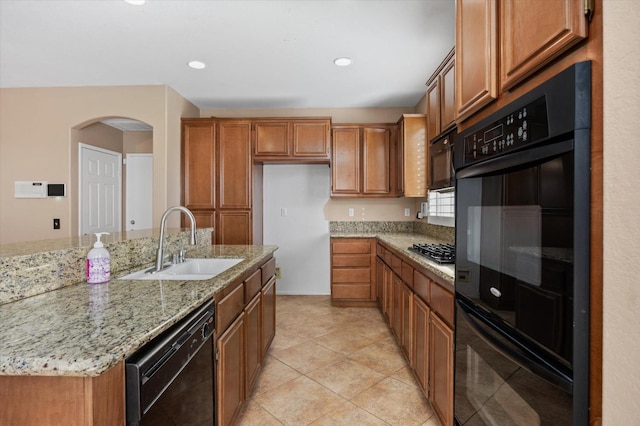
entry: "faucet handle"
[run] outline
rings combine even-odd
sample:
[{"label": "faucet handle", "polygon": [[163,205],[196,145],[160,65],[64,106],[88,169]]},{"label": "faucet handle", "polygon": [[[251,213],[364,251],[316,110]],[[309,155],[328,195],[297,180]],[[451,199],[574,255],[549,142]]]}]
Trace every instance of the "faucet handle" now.
[{"label": "faucet handle", "polygon": [[179,262],[182,263],[185,261],[185,251],[184,247],[182,247],[179,252]]}]

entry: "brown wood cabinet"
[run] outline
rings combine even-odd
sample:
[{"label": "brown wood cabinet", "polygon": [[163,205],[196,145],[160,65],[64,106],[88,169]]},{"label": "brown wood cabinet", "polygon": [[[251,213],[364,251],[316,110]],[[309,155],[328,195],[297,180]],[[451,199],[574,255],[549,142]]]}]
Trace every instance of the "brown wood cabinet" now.
[{"label": "brown wood cabinet", "polygon": [[587,36],[587,19],[584,14],[584,1],[576,0],[559,0],[552,2],[524,2],[516,0],[500,0],[500,16],[499,20],[501,52],[500,59],[501,89],[506,91],[583,39]]},{"label": "brown wood cabinet", "polygon": [[456,0],[456,7],[456,96],[455,101],[458,119],[463,120],[497,98],[497,63],[498,51],[497,22],[497,0],[478,0],[474,1]]},{"label": "brown wood cabinet", "polygon": [[215,158],[216,154],[215,122],[210,119],[183,119],[181,124],[182,128],[182,147],[183,183],[182,204],[193,212],[198,227],[214,227],[214,213],[216,205],[216,180],[217,170]]},{"label": "brown wood cabinet", "polygon": [[514,0],[456,0],[456,108],[459,120],[464,120],[514,87],[560,56],[588,36],[588,24],[584,9],[584,2],[580,0],[560,0],[552,2],[530,2]]},{"label": "brown wood cabinet", "polygon": [[216,416],[218,425],[230,425],[239,412],[245,395],[245,366],[244,362],[245,346],[245,316],[242,312],[237,318],[216,341]]},{"label": "brown wood cabinet", "polygon": [[0,398],[3,402],[0,411],[0,425],[39,425],[48,424],[71,425],[123,425],[125,421],[125,385],[124,360],[101,375],[96,377],[46,376],[0,376]]},{"label": "brown wood cabinet", "polygon": [[265,162],[323,163],[329,163],[330,129],[331,122],[330,118],[306,118],[304,119],[264,119],[254,120],[253,125],[254,130],[253,157],[254,161]]},{"label": "brown wood cabinet", "polygon": [[399,162],[397,152],[397,124],[384,124],[378,125],[335,125],[332,129],[332,147],[331,154],[332,176],[331,197],[394,197],[398,195],[398,178]]},{"label": "brown wood cabinet", "polygon": [[455,95],[455,48],[453,48],[438,68],[426,83],[427,87],[426,99],[427,131],[428,140],[432,141],[455,125],[456,116]]},{"label": "brown wood cabinet", "polygon": [[375,306],[376,300],[375,263],[375,238],[331,238],[330,242],[331,270],[331,300],[334,305],[360,305]]},{"label": "brown wood cabinet", "polygon": [[431,310],[429,322],[429,400],[444,426],[449,426],[454,424],[453,401],[453,383],[454,335],[453,330]]},{"label": "brown wood cabinet", "polygon": [[422,114],[403,114],[398,123],[398,157],[400,162],[398,168],[398,193],[408,197],[427,197],[428,156],[427,133],[426,127],[427,125],[426,116]]},{"label": "brown wood cabinet", "polygon": [[259,267],[247,274],[243,282],[227,292],[216,304],[216,332],[220,333],[215,342],[216,352],[216,396],[217,424],[226,426],[234,422],[244,402],[249,396],[262,366],[263,361],[275,334],[275,258],[271,257]]},{"label": "brown wood cabinet", "polygon": [[429,272],[423,267],[414,264],[400,253],[392,251],[378,242],[377,251],[378,256],[376,265],[380,270],[376,273],[383,278],[383,286],[389,286],[390,297],[383,291],[378,293],[378,297],[387,298],[390,302],[383,300],[378,302],[385,317],[410,365],[418,383],[424,394],[431,402],[442,424],[453,425],[453,331],[454,301],[452,292],[436,282],[439,278]]},{"label": "brown wood cabinet", "polygon": [[182,203],[194,213],[198,227],[214,227],[214,244],[253,244],[253,238],[253,164],[251,160],[251,122],[243,119],[222,119],[207,118],[203,119],[182,119],[183,188]]}]

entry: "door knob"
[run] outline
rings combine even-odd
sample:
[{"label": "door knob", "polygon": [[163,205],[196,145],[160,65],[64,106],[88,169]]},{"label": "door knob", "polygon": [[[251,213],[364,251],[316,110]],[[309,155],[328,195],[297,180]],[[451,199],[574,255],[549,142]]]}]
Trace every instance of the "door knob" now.
[{"label": "door knob", "polygon": [[136,224],[135,223],[135,220],[131,220],[130,223],[132,225]]}]

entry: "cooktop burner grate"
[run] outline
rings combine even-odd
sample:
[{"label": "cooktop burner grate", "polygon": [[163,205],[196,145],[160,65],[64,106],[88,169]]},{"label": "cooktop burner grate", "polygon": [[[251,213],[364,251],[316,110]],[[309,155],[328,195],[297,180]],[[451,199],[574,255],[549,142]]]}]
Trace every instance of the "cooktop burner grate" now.
[{"label": "cooktop burner grate", "polygon": [[455,264],[455,246],[451,244],[414,244],[410,247],[408,249],[421,255],[440,264]]}]

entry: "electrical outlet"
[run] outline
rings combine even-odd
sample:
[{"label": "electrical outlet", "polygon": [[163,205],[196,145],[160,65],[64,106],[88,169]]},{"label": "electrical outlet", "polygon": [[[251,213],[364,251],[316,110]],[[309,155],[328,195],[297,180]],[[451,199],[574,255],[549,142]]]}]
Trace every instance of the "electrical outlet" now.
[{"label": "electrical outlet", "polygon": [[60,228],[60,219],[58,218],[54,218],[53,221],[53,229],[55,230],[59,230]]},{"label": "electrical outlet", "polygon": [[281,208],[281,216],[284,217],[288,216],[288,212],[287,208]]},{"label": "electrical outlet", "polygon": [[410,208],[405,208],[404,211],[404,215],[405,217],[409,217],[411,214]]},{"label": "electrical outlet", "polygon": [[281,279],[281,268],[280,266],[276,266],[275,271],[275,278],[277,279]]},{"label": "electrical outlet", "polygon": [[353,208],[349,208],[348,211],[348,213],[349,217],[353,217],[354,215],[354,210]]}]

